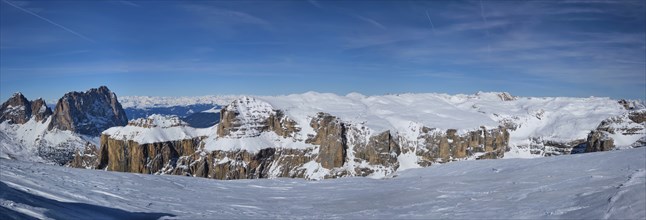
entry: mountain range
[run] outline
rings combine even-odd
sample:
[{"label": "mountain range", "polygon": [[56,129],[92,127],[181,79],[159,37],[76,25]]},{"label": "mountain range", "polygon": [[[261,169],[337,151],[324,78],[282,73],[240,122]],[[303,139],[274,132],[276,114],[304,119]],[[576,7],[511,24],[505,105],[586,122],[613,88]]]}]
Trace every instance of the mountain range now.
[{"label": "mountain range", "polygon": [[354,93],[343,96],[333,94],[312,92],[282,96],[213,96],[190,98],[156,97],[126,97],[121,100],[106,86],[80,92],[71,92],[64,95],[52,111],[42,99],[30,101],[18,92],[2,104],[0,122],[0,158],[40,162],[93,169],[152,174],[170,174],[222,179],[241,179],[285,177],[315,179],[361,176],[376,178],[392,177],[402,170],[461,160],[540,157],[641,147],[646,145],[646,109],[641,102],[605,98],[533,97],[518,97],[502,92],[480,92],[472,95],[424,94],[401,94],[370,96]]}]

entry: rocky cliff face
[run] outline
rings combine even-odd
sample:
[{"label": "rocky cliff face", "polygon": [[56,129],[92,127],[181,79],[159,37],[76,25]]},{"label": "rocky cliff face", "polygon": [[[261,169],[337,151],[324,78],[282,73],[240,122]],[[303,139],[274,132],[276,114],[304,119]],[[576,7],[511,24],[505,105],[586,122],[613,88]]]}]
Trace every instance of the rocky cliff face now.
[{"label": "rocky cliff face", "polygon": [[285,116],[282,111],[273,109],[268,103],[249,97],[244,97],[234,101],[229,105],[222,109],[220,113],[220,118],[218,126],[218,137],[224,137],[243,138],[259,136],[263,132],[270,131],[274,132],[280,136],[287,137],[291,137],[296,132],[300,131],[296,123]]},{"label": "rocky cliff face", "polygon": [[109,136],[103,135],[101,138],[98,169],[102,169],[106,168],[112,171],[142,173],[164,173],[166,169],[175,168],[177,160],[182,156],[186,156],[194,154],[198,148],[201,138],[180,140],[146,144],[140,144],[134,141],[128,141],[111,139]]},{"label": "rocky cliff face", "polygon": [[72,158],[66,165],[72,167],[90,169],[94,169],[99,167],[99,152],[96,146],[92,144],[88,143],[83,149],[77,149],[74,153]]},{"label": "rocky cliff face", "polygon": [[[304,140],[299,138],[301,127],[279,110],[273,109],[271,105],[252,98],[245,98],[235,101],[221,111],[219,124],[214,138],[230,140],[261,138],[262,133],[271,132],[289,142],[300,143],[310,146],[306,148],[295,148],[283,147],[278,141],[272,146],[253,151],[238,148],[234,145],[228,149],[207,150],[204,145],[208,140],[207,136],[147,143],[138,143],[136,138],[124,138],[125,136],[110,136],[114,131],[102,134],[97,168],[115,171],[155,174],[170,174],[222,179],[240,179],[284,177],[316,179],[349,176],[391,176],[405,162],[420,166],[428,166],[434,163],[440,163],[470,158],[477,159],[499,158],[503,156],[509,140],[509,135],[505,127],[491,129],[483,128],[473,131],[460,133],[451,129],[444,131],[421,126],[414,140],[388,130],[374,134],[361,123],[350,123],[330,114],[321,112],[312,117],[309,126],[315,131]],[[147,128],[149,123],[131,123],[124,130],[132,126]],[[402,161],[402,157],[410,158],[410,161]]]},{"label": "rocky cliff face", "polygon": [[305,171],[301,166],[311,160],[311,150],[268,148],[255,152],[250,152],[242,150],[225,151],[219,150],[208,152],[201,149],[202,143],[202,138],[196,138],[148,144],[139,144],[133,141],[115,140],[107,136],[102,136],[100,156],[98,168],[113,171],[153,174],[169,174],[221,179],[250,179],[276,177],[282,177],[303,178]]},{"label": "rocky cliff face", "polygon": [[316,118],[313,118],[310,124],[316,133],[316,136],[307,140],[306,142],[320,146],[319,151],[319,155],[316,162],[320,163],[323,168],[330,169],[343,166],[346,160],[348,147],[347,138],[346,125],[335,117],[324,113],[319,113]]},{"label": "rocky cliff face", "polygon": [[[294,111],[299,105],[285,107],[285,100],[275,99],[243,97],[234,101],[219,112],[219,124],[213,127],[200,129],[192,128],[178,118],[156,115],[147,118],[130,121],[125,127],[114,127],[102,132],[99,149],[87,148],[77,151],[70,165],[76,167],[90,167],[116,171],[155,174],[170,174],[222,179],[239,179],[283,177],[317,179],[357,176],[387,177],[399,170],[465,159],[490,159],[501,158],[509,148],[510,132],[560,117],[567,113],[545,111],[541,108],[528,110],[528,115],[512,116],[482,111],[482,107],[474,104],[461,104],[470,108],[466,111],[498,120],[500,126],[489,124],[480,128],[463,126],[459,129],[441,129],[424,126],[430,122],[418,123],[416,117],[400,118],[400,113],[389,109],[407,110],[396,106],[379,109],[361,109],[365,106],[387,103],[400,96],[387,97],[377,101],[352,95],[350,99],[358,99],[364,103],[338,105],[332,112],[339,115],[316,111],[323,108],[317,105],[307,107],[307,111]],[[605,111],[626,113],[608,118],[586,137],[573,140],[562,138],[556,140],[538,136],[530,140],[531,150],[545,156],[584,152],[602,151],[622,147],[634,147],[646,145],[645,128],[646,109],[629,102],[627,111],[609,108]],[[104,112],[90,107],[88,112],[101,112],[93,115],[110,116],[119,115],[112,93],[98,90],[108,90],[100,88],[85,93],[109,94],[98,98],[91,94],[92,99],[109,100]],[[83,106],[87,102],[83,95],[73,94],[60,104],[64,121],[74,122],[72,115],[76,115],[70,106]],[[528,99],[521,100],[507,94],[494,94],[486,100],[504,106],[517,106],[519,102],[529,102],[534,100]],[[452,124],[450,120],[462,120],[462,118],[452,118],[442,114],[429,116],[442,118],[440,125]],[[356,110],[373,115],[357,120],[363,115],[353,115],[346,112]],[[476,100],[485,97],[458,97],[455,101]],[[316,98],[320,96],[337,101],[328,95],[309,94],[307,98]],[[369,121],[374,118],[381,120],[377,126]],[[284,110],[276,109],[270,103],[284,106]],[[529,131],[540,131],[531,126]],[[63,122],[63,126],[75,126]],[[569,102],[568,107],[577,107]],[[563,106],[561,99],[557,106]]]},{"label": "rocky cliff face", "polygon": [[590,132],[584,145],[585,147],[585,152],[591,152],[606,151],[615,149],[617,144],[624,145],[620,147],[626,147],[626,145],[630,143],[630,147],[641,147],[646,146],[646,119],[646,109],[642,109],[638,110],[634,110],[620,116],[615,116],[602,121],[596,129]]},{"label": "rocky cliff face", "polygon": [[127,124],[127,119],[124,111],[115,94],[110,91],[107,87],[103,86],[95,89],[91,89],[85,92],[71,92],[64,95],[58,102],[56,106],[52,121],[49,127],[51,129],[56,128],[62,130],[69,130],[81,134],[93,136],[99,136],[101,132],[110,127],[117,126],[122,126]]},{"label": "rocky cliff face", "polygon": [[0,146],[6,146],[0,156],[4,155],[8,158],[17,158],[30,161],[52,163],[63,165],[68,164],[77,167],[97,167],[95,163],[97,156],[93,137],[89,137],[85,135],[97,137],[106,128],[117,125],[124,125],[127,121],[115,94],[109,91],[108,87],[101,87],[82,92],[71,92],[62,97],[57,104],[55,113],[47,106],[44,100],[40,99],[29,101],[21,93],[16,93],[0,107],[0,122],[4,122],[0,128]]},{"label": "rocky cliff face", "polygon": [[[646,146],[646,109],[634,110],[631,106],[631,111],[618,116],[614,116],[604,120],[598,125],[596,129],[590,131],[586,138],[567,141],[561,141],[545,140],[541,138],[534,138],[529,146],[532,153],[545,156],[552,156],[601,151],[608,151],[618,148],[641,147]],[[615,140],[619,138],[619,142]]]},{"label": "rocky cliff face", "polygon": [[45,100],[39,98],[39,99],[32,101],[27,100],[21,93],[15,93],[14,95],[5,102],[4,102],[0,108],[1,115],[0,116],[0,122],[6,121],[10,121],[10,123],[23,124],[30,120],[33,116],[38,121],[42,121],[52,114],[52,112],[50,108],[46,106]]}]

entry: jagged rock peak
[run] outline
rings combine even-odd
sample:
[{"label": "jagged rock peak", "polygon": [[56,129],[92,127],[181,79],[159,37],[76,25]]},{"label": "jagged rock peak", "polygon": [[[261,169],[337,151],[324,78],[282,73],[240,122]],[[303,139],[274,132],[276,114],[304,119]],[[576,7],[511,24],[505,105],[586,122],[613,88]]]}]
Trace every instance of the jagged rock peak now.
[{"label": "jagged rock peak", "polygon": [[511,95],[510,93],[506,92],[486,92],[480,91],[476,93],[475,94],[475,95],[471,97],[474,98],[486,100],[492,100],[510,101],[517,100],[517,97]]},{"label": "jagged rock peak", "polygon": [[257,100],[252,97],[247,97],[245,96],[235,100],[233,102],[221,110],[220,118],[220,122],[218,125],[218,136],[221,137],[227,136],[236,138],[251,137],[259,136],[264,131],[268,130],[267,120],[274,112],[274,111],[271,105],[265,102]]},{"label": "jagged rock peak", "polygon": [[639,110],[646,109],[646,105],[638,100],[628,100],[622,99],[618,101],[618,104],[622,105],[626,110]]},{"label": "jagged rock peak", "polygon": [[274,111],[272,106],[268,103],[256,99],[252,97],[243,96],[239,99],[234,100],[231,104],[225,107],[227,111],[234,111],[239,113],[244,116],[253,117],[266,117]]},{"label": "jagged rock peak", "polygon": [[12,123],[23,124],[30,120],[33,116],[38,121],[42,121],[52,114],[52,112],[50,108],[46,106],[46,104],[44,100],[40,98],[33,101],[29,101],[21,92],[15,92],[13,96],[3,103],[0,109],[1,114],[0,117],[0,122],[9,121]]},{"label": "jagged rock peak", "polygon": [[268,103],[254,98],[244,96],[234,101],[221,110],[220,117],[220,121],[217,132],[219,137],[231,137],[236,138],[255,137],[266,131],[273,131],[280,136],[287,137],[293,136],[294,133],[301,130],[294,121],[290,119],[280,110],[274,110],[272,106]]},{"label": "jagged rock peak", "polygon": [[128,122],[128,126],[134,126],[146,128],[152,128],[154,127],[165,128],[183,126],[188,126],[188,124],[182,121],[179,117],[172,115],[167,115],[153,114],[146,118],[142,118],[134,119]]},{"label": "jagged rock peak", "polygon": [[48,117],[53,114],[52,110],[48,107],[46,103],[42,98],[39,98],[35,100],[30,102],[32,115],[37,121],[41,121],[46,119]]},{"label": "jagged rock peak", "polygon": [[498,96],[503,101],[509,101],[516,100],[516,97],[512,96],[510,93],[506,92],[501,92],[503,93],[499,93]]},{"label": "jagged rock peak", "polygon": [[91,89],[85,92],[70,92],[64,95],[57,103],[53,119],[49,127],[51,129],[55,128],[63,130],[69,130],[78,133],[93,136],[97,136],[106,129],[115,126],[122,126],[126,125],[128,121],[125,113],[115,94],[109,90],[105,85],[100,87]]}]

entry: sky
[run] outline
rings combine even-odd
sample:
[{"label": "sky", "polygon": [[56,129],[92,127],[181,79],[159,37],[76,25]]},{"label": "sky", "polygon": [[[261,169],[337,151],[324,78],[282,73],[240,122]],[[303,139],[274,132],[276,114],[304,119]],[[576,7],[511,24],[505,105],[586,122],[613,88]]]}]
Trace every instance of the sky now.
[{"label": "sky", "polygon": [[506,91],[518,96],[560,96],[646,99],[646,1],[588,1],[574,0],[552,1],[313,1],[26,1],[0,0],[0,99],[5,100],[18,90],[31,99],[41,97],[50,102],[70,91],[82,91],[105,84],[118,95],[179,96],[223,95],[227,94],[278,95],[311,91],[336,93],[342,95],[353,92],[371,95],[398,93],[428,93],[470,94],[480,91]]}]

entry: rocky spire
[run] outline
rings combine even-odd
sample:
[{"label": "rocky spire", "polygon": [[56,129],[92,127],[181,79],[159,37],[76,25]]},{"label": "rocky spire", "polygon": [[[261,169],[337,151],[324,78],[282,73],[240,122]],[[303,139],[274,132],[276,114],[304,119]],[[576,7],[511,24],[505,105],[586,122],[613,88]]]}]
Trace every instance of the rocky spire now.
[{"label": "rocky spire", "polygon": [[37,121],[41,121],[46,119],[48,117],[53,114],[52,109],[48,107],[46,103],[42,98],[39,98],[31,102],[31,111],[32,115]]},{"label": "rocky spire", "polygon": [[0,108],[0,122],[9,121],[12,123],[23,124],[30,120],[34,116],[37,121],[41,121],[45,119],[52,114],[51,109],[47,107],[45,101],[41,99],[39,99],[30,102],[29,100],[25,98],[23,94],[19,92],[17,92],[10,98],[5,102],[4,102]]},{"label": "rocky spire", "polygon": [[85,92],[70,92],[64,95],[58,102],[55,109],[53,119],[49,127],[51,129],[69,130],[78,133],[93,136],[97,136],[106,129],[115,126],[125,126],[128,121],[125,113],[115,94],[109,90],[105,85],[100,87],[91,89]]}]

